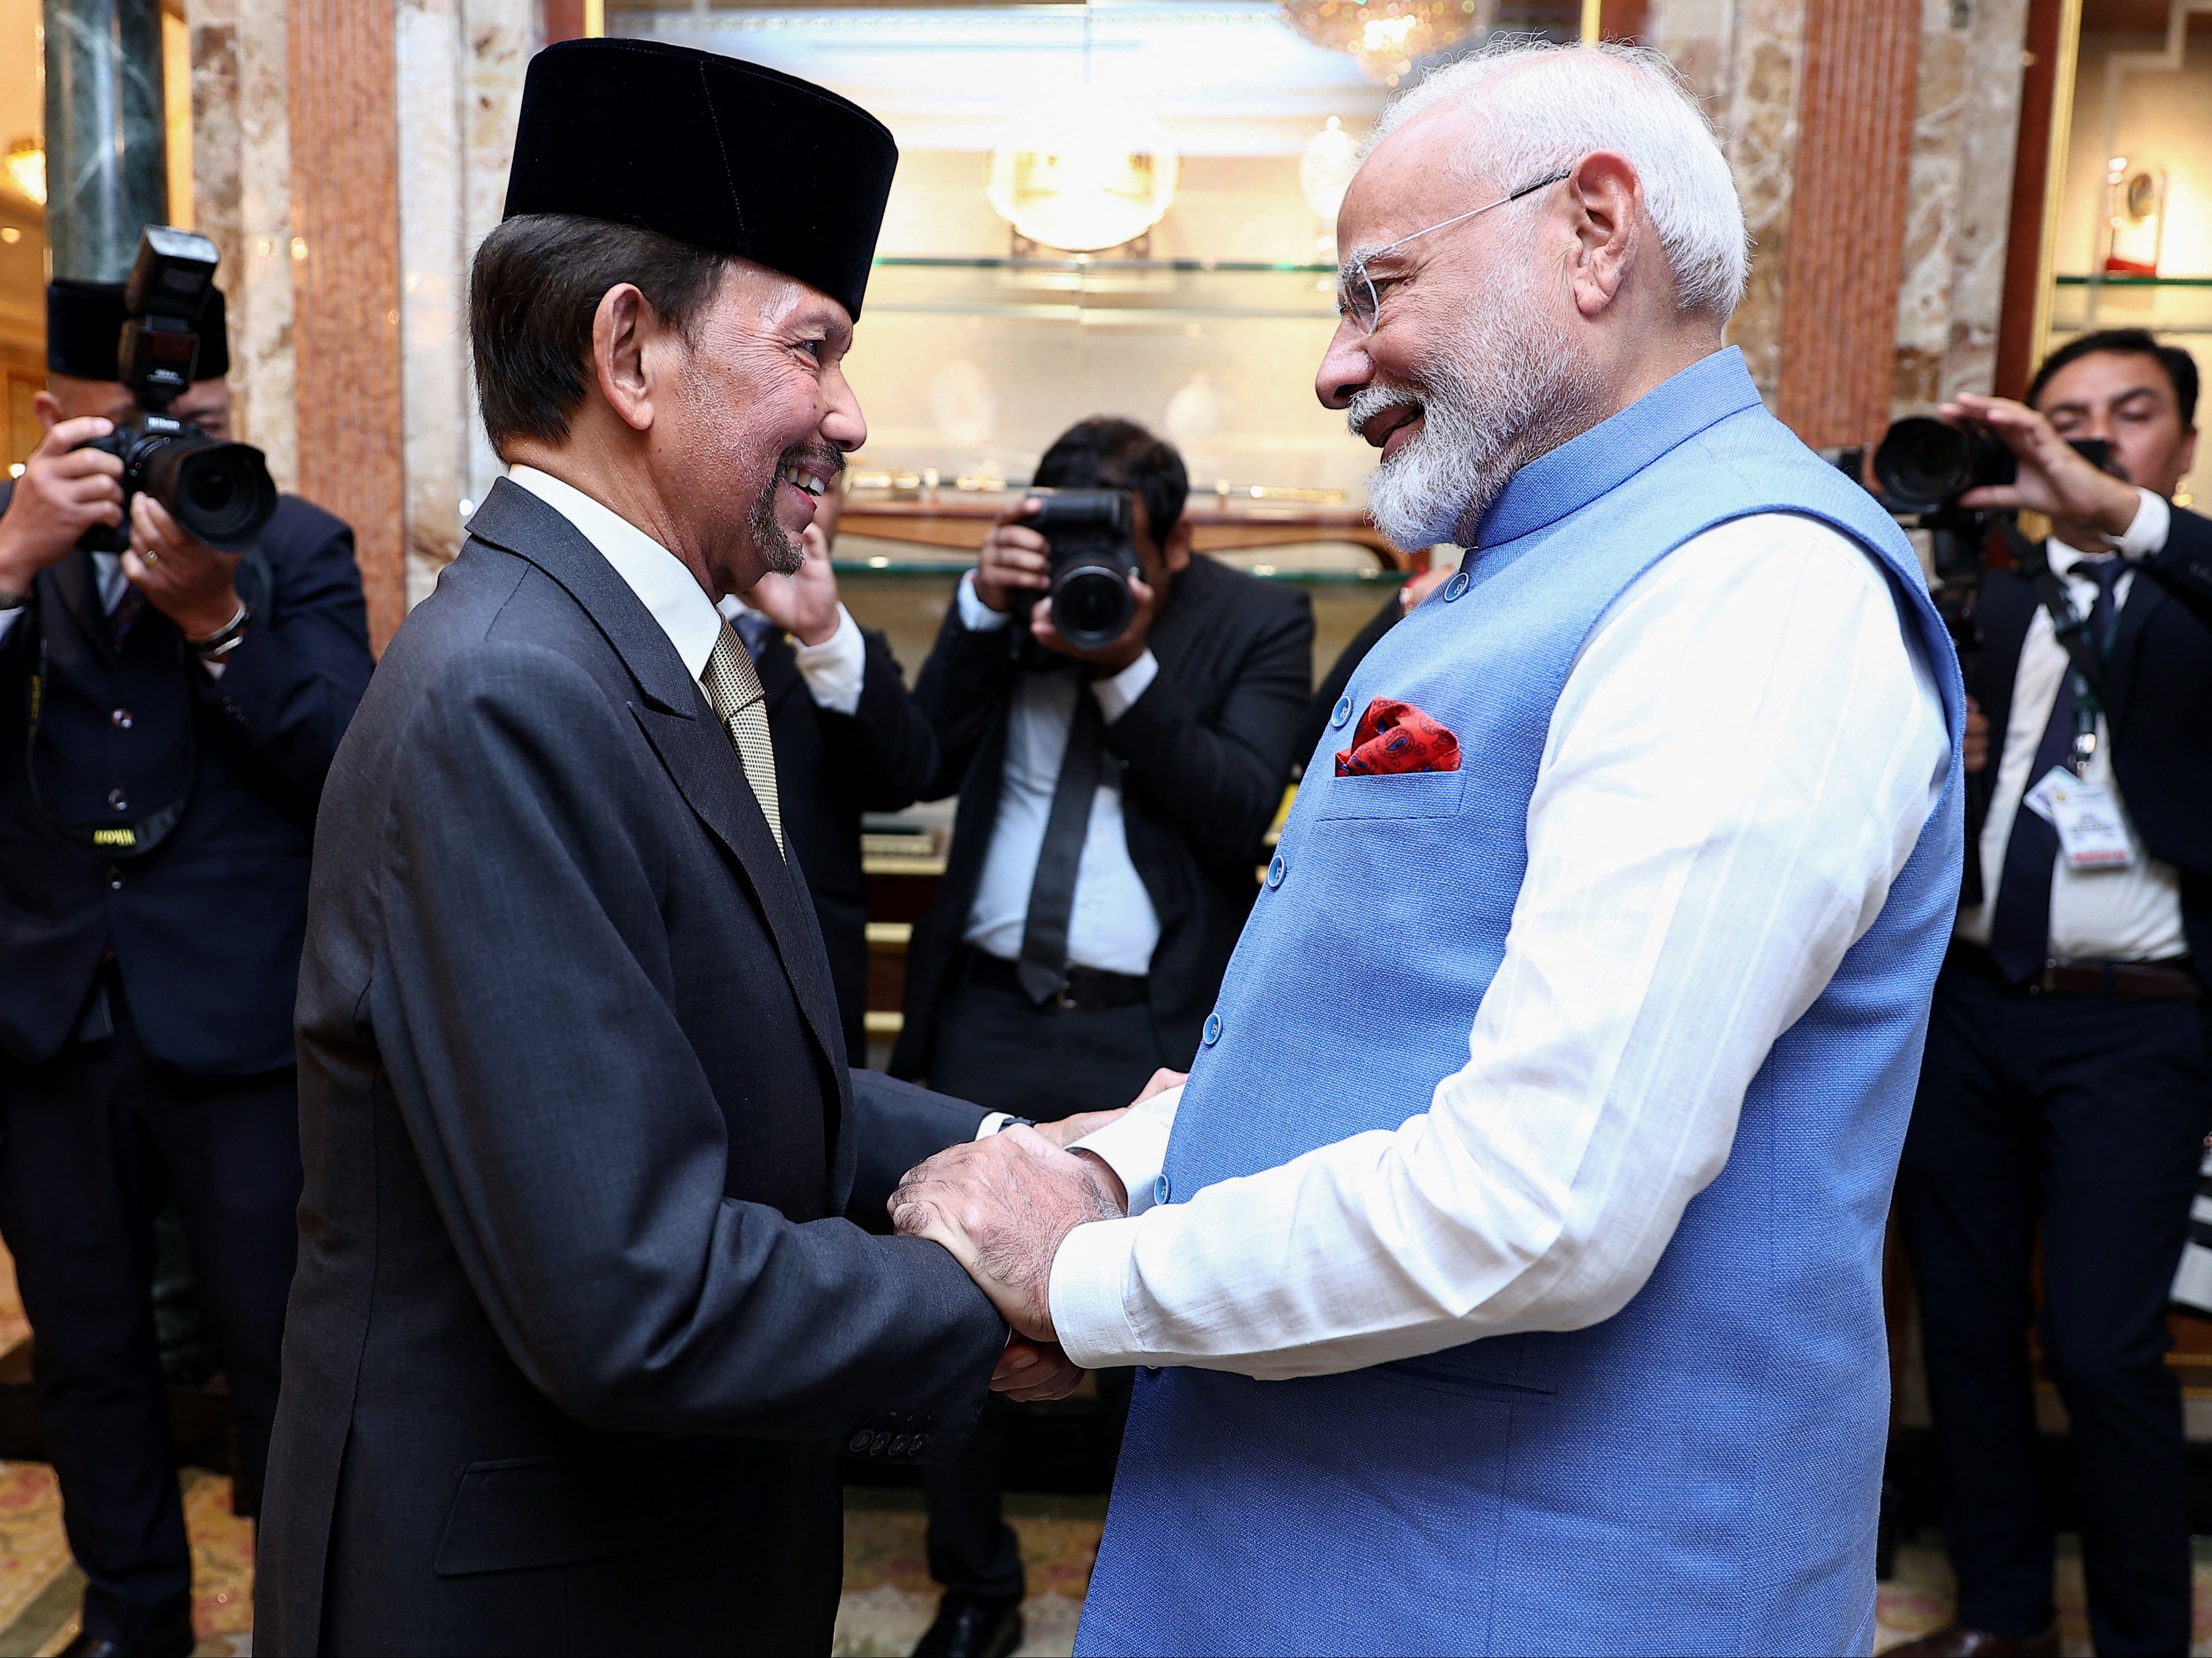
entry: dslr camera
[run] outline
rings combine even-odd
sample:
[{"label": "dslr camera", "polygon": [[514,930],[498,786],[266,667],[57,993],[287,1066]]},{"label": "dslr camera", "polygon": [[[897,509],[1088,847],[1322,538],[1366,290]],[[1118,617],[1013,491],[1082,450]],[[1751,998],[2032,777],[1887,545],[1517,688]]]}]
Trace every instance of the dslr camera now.
[{"label": "dslr camera", "polygon": [[[2017,477],[2017,457],[2002,441],[1982,428],[1955,427],[1924,416],[1899,420],[1891,426],[1872,458],[1870,488],[1885,507],[1902,521],[1930,532],[1936,601],[1962,652],[1976,642],[1972,609],[1985,566],[1984,552],[1991,534],[2012,523],[2009,512],[1960,507],[1957,498],[1973,489],[2013,483]],[[2071,446],[2100,470],[2110,470],[2111,446],[2100,439],[2069,440]],[[1838,462],[1856,477],[1859,452],[1845,451]]]},{"label": "dslr camera", "polygon": [[246,445],[214,438],[165,411],[192,384],[200,347],[195,325],[207,302],[220,255],[209,239],[170,227],[145,227],[124,296],[128,316],[118,343],[119,376],[143,410],[141,418],[84,446],[116,455],[123,463],[124,519],[118,526],[95,525],[80,538],[79,545],[94,551],[121,552],[130,545],[130,502],[141,491],[153,495],[188,534],[203,542],[234,552],[250,544],[274,513],[278,496],[261,451]]},{"label": "dslr camera", "polygon": [[1039,489],[1031,492],[1041,502],[1036,513],[1020,521],[1045,537],[1048,550],[1050,617],[1059,634],[1079,649],[1096,649],[1115,642],[1128,629],[1136,610],[1130,582],[1143,574],[1134,550],[1133,497],[1127,489]]}]

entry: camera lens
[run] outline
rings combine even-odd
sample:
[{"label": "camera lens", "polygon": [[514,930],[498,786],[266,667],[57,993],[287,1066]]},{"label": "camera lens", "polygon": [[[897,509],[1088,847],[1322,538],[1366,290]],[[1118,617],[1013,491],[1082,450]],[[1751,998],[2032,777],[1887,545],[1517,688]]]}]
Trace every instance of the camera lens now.
[{"label": "camera lens", "polygon": [[1899,505],[1911,510],[1933,510],[1966,486],[1967,447],[1965,433],[1932,419],[1915,417],[1896,422],[1876,452],[1873,468],[1880,485]]},{"label": "camera lens", "polygon": [[1053,624],[1063,637],[1079,648],[1092,649],[1111,643],[1125,632],[1133,616],[1133,598],[1123,577],[1115,570],[1094,565],[1067,570],[1054,585],[1051,608]]},{"label": "camera lens", "polygon": [[195,434],[172,440],[146,467],[146,486],[190,534],[213,545],[234,549],[252,540],[274,513],[277,495],[260,452],[248,446],[220,440]]},{"label": "camera lens", "polygon": [[2011,483],[2017,474],[2010,449],[1984,434],[1963,430],[1928,417],[1908,417],[1893,423],[1874,456],[1873,469],[1877,483],[1895,507],[1907,512],[1930,512],[1946,507],[1960,494],[1976,486]]}]

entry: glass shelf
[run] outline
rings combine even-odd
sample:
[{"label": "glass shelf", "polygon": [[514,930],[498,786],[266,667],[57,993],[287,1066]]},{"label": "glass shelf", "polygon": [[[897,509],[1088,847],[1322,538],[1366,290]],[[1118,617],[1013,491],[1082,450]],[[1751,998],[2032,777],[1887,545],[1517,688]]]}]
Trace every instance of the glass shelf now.
[{"label": "glass shelf", "polygon": [[2142,327],[2161,332],[2189,334],[2212,333],[2212,276],[2171,277],[2062,275],[2056,276],[2051,324],[2055,343],[2063,343],[2057,337],[2075,335],[2094,328]]},{"label": "glass shelf", "polygon": [[1077,325],[1081,327],[1154,329],[1212,320],[1334,322],[1334,265],[1239,261],[885,257],[875,261],[867,301],[867,314],[969,317]]}]

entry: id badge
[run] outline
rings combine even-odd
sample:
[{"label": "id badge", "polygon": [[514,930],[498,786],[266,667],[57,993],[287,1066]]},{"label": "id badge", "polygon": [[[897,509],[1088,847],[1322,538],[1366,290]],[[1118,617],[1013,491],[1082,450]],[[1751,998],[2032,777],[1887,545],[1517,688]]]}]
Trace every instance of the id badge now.
[{"label": "id badge", "polygon": [[2117,799],[2110,785],[2086,783],[2064,767],[2057,767],[2024,795],[2022,804],[2053,825],[2069,867],[2077,872],[2123,869],[2132,866],[2136,857]]}]

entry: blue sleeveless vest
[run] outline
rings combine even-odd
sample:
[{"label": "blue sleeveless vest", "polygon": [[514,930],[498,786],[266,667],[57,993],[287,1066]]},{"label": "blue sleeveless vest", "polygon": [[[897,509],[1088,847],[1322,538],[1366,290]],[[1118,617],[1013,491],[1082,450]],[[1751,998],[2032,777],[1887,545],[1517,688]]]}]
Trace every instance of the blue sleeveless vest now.
[{"label": "blue sleeveless vest", "polygon": [[[1873,501],[1768,416],[1735,349],[1696,363],[1623,412],[1518,472],[1488,513],[1461,574],[1386,636],[1362,665],[1313,759],[1184,1090],[1160,1186],[1167,1201],[1426,1110],[1436,1081],[1466,1064],[1468,1034],[1500,958],[1526,864],[1525,818],[1553,710],[1583,640],[1613,600],[1670,550],[1726,519],[1781,510],[1825,520],[1883,567],[1940,682],[1954,751],[1952,780],[1876,921],[1753,1078],[1723,1172],[1692,1201],[1648,1284],[1618,1315],[1588,1329],[1482,1339],[1433,1356],[1337,1376],[1269,1382],[1188,1368],[1141,1372],[1077,1649],[1079,1653],[1867,1653],[1873,1639],[1875,1533],[1889,1388],[1879,1269],[1886,1214],[1922,1051],[1931,989],[1957,902],[1963,843],[1956,762],[1964,698],[1952,650],[1905,537]],[[1459,734],[1461,772],[1338,779],[1330,757],[1376,695],[1411,701]]]}]

